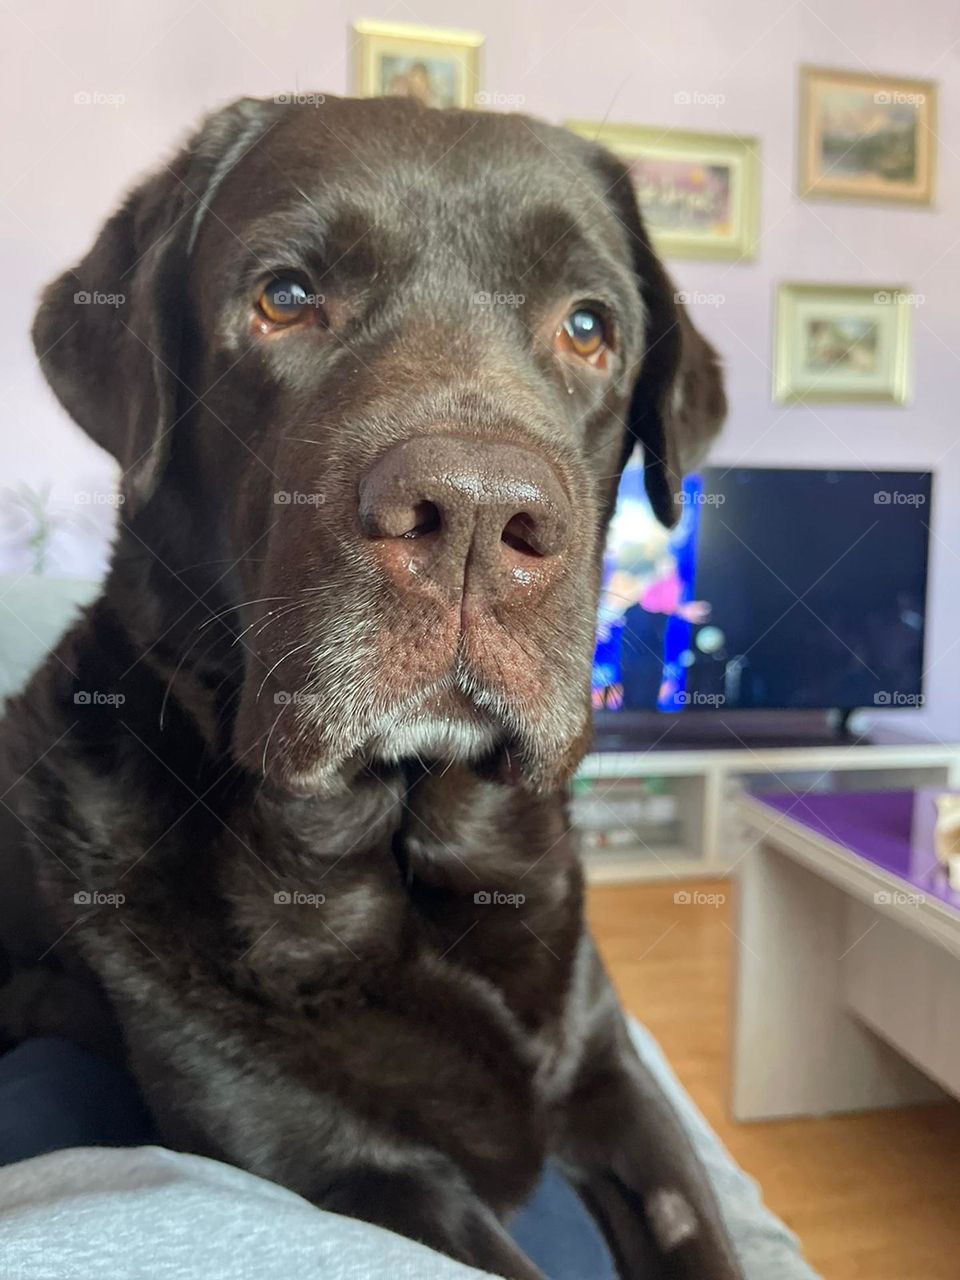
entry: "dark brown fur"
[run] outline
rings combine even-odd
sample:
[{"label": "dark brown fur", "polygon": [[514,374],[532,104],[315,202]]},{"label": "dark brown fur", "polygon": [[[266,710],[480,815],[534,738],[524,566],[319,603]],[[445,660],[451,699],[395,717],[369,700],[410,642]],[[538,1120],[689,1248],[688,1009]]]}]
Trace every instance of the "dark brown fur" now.
[{"label": "dark brown fur", "polygon": [[[295,1189],[319,1205],[380,1223],[499,1276],[536,1277],[501,1225],[529,1194],[546,1156],[556,1159],[604,1223],[623,1276],[731,1280],[740,1272],[688,1140],[638,1059],[582,919],[582,876],[567,823],[564,787],[590,739],[589,669],[602,539],[623,462],[639,439],[654,509],[669,522],[680,475],[716,429],[725,407],[713,353],[689,322],[647,240],[624,169],[600,148],[527,118],[429,111],[407,101],[327,101],[319,109],[244,101],[215,114],[171,164],[141,185],[108,223],[87,258],[47,290],[34,329],[42,368],[67,410],[123,464],[126,500],[113,564],[102,595],[12,706],[5,729],[15,787],[4,802],[36,872],[37,915],[12,929],[9,951],[21,967],[45,955],[55,994],[40,1000],[22,971],[7,987],[6,1019],[21,1035],[54,1028],[124,1049],[167,1144],[224,1159]],[[542,455],[574,501],[563,571],[539,596],[467,616],[440,592],[411,602],[386,582],[357,529],[358,478],[392,445],[438,431],[521,443]],[[249,322],[257,278],[293,265],[310,271],[325,295],[331,326],[322,334],[261,340]],[[549,339],[565,307],[601,295],[617,315],[618,349],[604,378],[560,368]],[[497,744],[481,758],[390,753],[422,696],[427,714],[493,725]],[[673,1239],[656,1204],[674,1192],[694,1215],[695,1230]],[[125,294],[119,307],[71,305],[78,289]],[[477,305],[479,291],[523,294],[515,307]],[[98,986],[96,1013],[81,1012],[72,992]],[[313,504],[278,504],[276,493],[319,493]],[[492,894],[523,895],[522,904],[482,900]],[[122,893],[122,904],[82,898]]]}]

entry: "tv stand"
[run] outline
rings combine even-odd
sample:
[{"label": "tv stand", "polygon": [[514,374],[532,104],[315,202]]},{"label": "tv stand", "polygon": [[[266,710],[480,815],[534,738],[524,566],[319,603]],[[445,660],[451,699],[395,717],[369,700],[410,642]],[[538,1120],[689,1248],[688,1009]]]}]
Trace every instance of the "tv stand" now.
[{"label": "tv stand", "polygon": [[857,723],[857,712],[849,708],[815,712],[805,711],[683,711],[679,713],[634,712],[597,715],[595,722],[595,748],[596,752],[643,750],[661,746],[672,749],[709,748],[749,748],[830,746],[839,743],[870,743],[874,730]]},{"label": "tv stand", "polygon": [[[660,736],[642,737],[633,720],[621,739],[612,734],[607,724],[598,725],[597,749],[585,759],[573,783],[573,820],[579,829],[588,879],[599,882],[726,876],[749,848],[733,803],[744,793],[791,791],[800,794],[827,791],[903,789],[921,785],[960,789],[960,746],[908,735],[883,726],[856,733],[848,724],[845,738],[830,730],[821,715],[817,731],[780,715],[778,732],[773,720],[749,727],[729,716],[710,713],[700,717],[655,716]],[[712,721],[710,733],[699,721]]]}]

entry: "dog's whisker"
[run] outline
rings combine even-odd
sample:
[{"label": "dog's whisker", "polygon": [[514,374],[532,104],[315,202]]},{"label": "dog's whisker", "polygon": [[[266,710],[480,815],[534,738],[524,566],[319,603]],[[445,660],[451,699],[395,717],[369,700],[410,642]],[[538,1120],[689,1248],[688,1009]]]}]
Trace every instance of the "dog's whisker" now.
[{"label": "dog's whisker", "polygon": [[261,772],[264,779],[267,777],[267,757],[269,745],[278,724],[283,715],[284,707],[281,708],[274,720],[270,730],[265,740],[261,760]]},{"label": "dog's whisker", "polygon": [[251,607],[257,604],[287,600],[289,596],[266,596],[260,598],[232,604],[205,620],[197,629],[202,630],[214,622],[219,621],[231,613],[235,613],[245,608]]},{"label": "dog's whisker", "polygon": [[286,661],[295,654],[305,648],[309,647],[312,641],[306,641],[283,654],[267,672],[263,679],[258,690],[255,701],[259,701],[267,682],[282,663]]},{"label": "dog's whisker", "polygon": [[[165,723],[166,709],[171,695],[174,683],[189,656],[201,637],[198,632],[183,652],[167,682],[161,703],[159,714],[159,725],[161,732],[165,729]],[[211,642],[201,652],[197,665],[214,649],[217,644],[226,640],[224,636],[214,633]]]},{"label": "dog's whisker", "polygon": [[228,564],[232,567],[240,563],[263,563],[267,557],[256,557],[242,556],[239,561],[234,557],[227,557],[199,562],[171,570],[176,575],[187,573],[197,569],[222,564]]},{"label": "dog's whisker", "polygon": [[[304,609],[314,607],[314,601],[300,601],[288,605],[279,610],[270,611],[266,621],[258,620],[263,622],[256,632],[256,637],[260,636],[269,626],[295,612]],[[257,624],[253,623],[251,627]]]},{"label": "dog's whisker", "polygon": [[234,637],[231,643],[231,648],[241,641],[254,627],[258,628],[254,636],[259,637],[267,627],[287,614],[301,608],[307,607],[307,602],[290,604],[281,609],[267,611],[266,615],[256,618]]}]

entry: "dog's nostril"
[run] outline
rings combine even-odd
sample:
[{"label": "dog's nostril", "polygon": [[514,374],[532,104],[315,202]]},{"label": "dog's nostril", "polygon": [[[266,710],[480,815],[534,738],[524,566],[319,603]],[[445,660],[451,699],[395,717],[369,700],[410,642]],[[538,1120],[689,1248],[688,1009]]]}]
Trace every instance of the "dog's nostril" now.
[{"label": "dog's nostril", "polygon": [[519,513],[511,518],[502,531],[501,536],[501,541],[514,550],[526,555],[536,557],[542,556],[543,552],[537,545],[536,524],[528,513]]},{"label": "dog's nostril", "polygon": [[401,535],[409,539],[421,537],[438,531],[441,527],[442,521],[439,509],[433,502],[424,501],[417,504],[413,509],[414,524]]}]

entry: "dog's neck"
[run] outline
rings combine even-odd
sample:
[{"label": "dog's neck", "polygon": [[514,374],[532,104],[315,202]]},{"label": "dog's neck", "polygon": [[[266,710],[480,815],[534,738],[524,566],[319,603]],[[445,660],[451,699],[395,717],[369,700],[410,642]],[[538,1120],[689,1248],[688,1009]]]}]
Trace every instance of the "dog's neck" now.
[{"label": "dog's neck", "polygon": [[[314,978],[319,954],[333,981],[352,975],[358,955],[391,969],[406,946],[428,944],[494,983],[508,1002],[530,1026],[557,1015],[542,993],[563,997],[579,931],[581,879],[560,795],[538,795],[479,777],[467,766],[366,768],[336,797],[294,798],[280,794],[231,753],[231,704],[239,675],[229,663],[193,659],[188,651],[201,611],[187,624],[159,610],[146,590],[132,591],[122,574],[109,579],[104,594],[66,637],[26,693],[24,721],[43,730],[23,740],[22,769],[30,795],[24,820],[62,836],[73,860],[68,880],[51,887],[51,901],[82,886],[124,893],[130,901],[154,902],[159,892],[215,944],[212,954],[234,956],[234,979],[260,997],[288,1003],[292,984]],[[297,903],[294,893],[326,900],[319,916],[309,906],[277,916],[278,903]],[[82,693],[99,694],[101,700],[75,701]],[[86,833],[78,845],[69,834]]]}]

